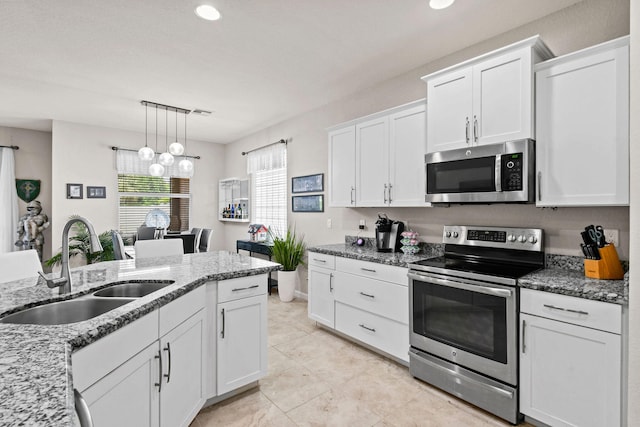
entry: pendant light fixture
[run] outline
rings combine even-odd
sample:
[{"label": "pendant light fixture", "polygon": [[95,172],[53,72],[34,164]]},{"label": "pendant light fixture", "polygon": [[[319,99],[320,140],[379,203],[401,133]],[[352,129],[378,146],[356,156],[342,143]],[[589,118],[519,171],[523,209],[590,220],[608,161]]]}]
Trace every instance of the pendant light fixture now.
[{"label": "pendant light fixture", "polygon": [[[156,161],[157,162],[155,162],[149,166],[149,171],[150,175],[158,177],[163,175],[165,170],[164,166]],[[156,134],[155,132],[156,140],[156,152],[157,154],[158,134],[158,114],[157,109],[158,111],[158,107],[156,104],[155,108],[156,112]]]},{"label": "pendant light fixture", "polygon": [[429,5],[432,9],[441,10],[439,9],[444,9],[450,6],[454,3],[455,0],[430,0]]},{"label": "pendant light fixture", "polygon": [[174,158],[172,154],[168,152],[168,109],[165,109],[165,151],[159,157],[159,161],[161,165],[166,166],[171,166],[174,162]]},{"label": "pendant light fixture", "polygon": [[151,161],[154,157],[154,152],[152,148],[148,147],[148,141],[147,143],[148,135],[148,106],[149,105],[145,104],[145,146],[138,150],[138,155],[141,160],[146,161]]},{"label": "pendant light fixture", "polygon": [[[175,113],[175,125],[176,123],[175,132],[175,142],[169,145],[169,153],[170,153],[175,156],[179,156],[183,154],[185,149],[183,145],[178,141],[178,127],[177,123],[178,119],[178,112],[176,108]],[[185,117],[186,119],[186,115],[185,113]]]},{"label": "pendant light fixture", "polygon": [[192,177],[193,173],[194,166],[191,160],[186,157],[187,137],[187,115],[185,112],[184,135],[184,147],[185,155],[178,165],[178,169],[182,176],[187,177]]}]

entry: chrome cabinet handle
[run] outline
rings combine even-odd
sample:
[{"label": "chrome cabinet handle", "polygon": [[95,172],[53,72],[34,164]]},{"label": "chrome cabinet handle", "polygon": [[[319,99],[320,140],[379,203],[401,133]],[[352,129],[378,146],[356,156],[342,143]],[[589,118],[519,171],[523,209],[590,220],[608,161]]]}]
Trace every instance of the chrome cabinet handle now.
[{"label": "chrome cabinet handle", "polygon": [[363,292],[360,292],[360,294],[366,297],[368,297],[373,299],[376,297],[373,295],[367,294]]},{"label": "chrome cabinet handle", "polygon": [[465,136],[466,144],[469,144],[470,141],[469,136],[469,127],[470,123],[469,122],[469,118],[467,117],[465,117],[466,122],[465,127]]},{"label": "chrome cabinet handle", "polygon": [[158,353],[154,358],[159,360],[159,365],[158,363],[159,368],[158,377],[159,378],[158,382],[153,385],[158,386],[158,390],[159,394],[161,392],[162,378],[163,373],[161,351],[158,351]]},{"label": "chrome cabinet handle", "polygon": [[377,331],[373,328],[368,327],[363,324],[359,324],[360,327],[364,329],[372,332],[376,332]]},{"label": "chrome cabinet handle", "polygon": [[167,384],[168,383],[170,382],[171,370],[171,353],[170,344],[171,343],[167,342],[167,346],[163,350],[168,352],[168,373],[163,375],[167,380]]},{"label": "chrome cabinet handle", "polygon": [[225,309],[223,308],[221,312],[222,316],[222,323],[221,334],[221,338],[224,339],[225,337]]},{"label": "chrome cabinet handle", "polygon": [[541,171],[538,171],[537,178],[537,189],[538,201],[541,201]]},{"label": "chrome cabinet handle", "polygon": [[330,292],[333,292],[333,287],[332,283],[333,273],[330,273],[329,278],[329,282]]},{"label": "chrome cabinet handle", "polygon": [[313,258],[313,261],[318,262],[326,263],[326,260],[319,259]]},{"label": "chrome cabinet handle", "polygon": [[236,288],[232,289],[232,292],[235,292],[245,290],[257,288],[260,286],[258,285],[254,285],[252,286],[240,288]]},{"label": "chrome cabinet handle", "polygon": [[376,273],[376,270],[373,269],[363,268],[361,266],[361,270],[369,272]]},{"label": "chrome cabinet handle", "polygon": [[355,189],[352,185],[350,195],[350,202],[353,206],[354,202],[354,195]]},{"label": "chrome cabinet handle", "polygon": [[389,204],[392,202],[391,193],[392,186],[390,182],[388,185],[388,200]]},{"label": "chrome cabinet handle", "polygon": [[89,408],[89,407],[82,395],[77,389],[74,389],[74,397],[75,407],[81,427],[93,427],[93,422]]},{"label": "chrome cabinet handle", "polygon": [[585,315],[589,315],[589,313],[585,311],[579,310],[569,309],[555,306],[547,304],[543,304],[544,307],[554,310],[563,311],[578,314]]},{"label": "chrome cabinet handle", "polygon": [[385,182],[384,186],[383,195],[385,205],[387,202],[387,185]]},{"label": "chrome cabinet handle", "polygon": [[473,134],[474,138],[474,142],[477,142],[478,140],[479,133],[478,130],[478,122],[476,116],[474,115]]},{"label": "chrome cabinet handle", "polygon": [[523,318],[522,323],[522,346],[521,344],[522,349],[522,353],[525,354],[526,350],[526,345],[525,341],[526,335],[526,322]]}]

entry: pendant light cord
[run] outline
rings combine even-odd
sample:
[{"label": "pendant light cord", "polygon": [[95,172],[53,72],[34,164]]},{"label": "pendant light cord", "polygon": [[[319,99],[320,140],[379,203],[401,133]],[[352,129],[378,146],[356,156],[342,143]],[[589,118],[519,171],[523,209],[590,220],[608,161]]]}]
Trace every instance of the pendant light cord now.
[{"label": "pendant light cord", "polygon": [[156,148],[156,155],[157,157],[158,149],[158,110],[157,112],[158,108],[156,104],[155,121],[155,130]]}]

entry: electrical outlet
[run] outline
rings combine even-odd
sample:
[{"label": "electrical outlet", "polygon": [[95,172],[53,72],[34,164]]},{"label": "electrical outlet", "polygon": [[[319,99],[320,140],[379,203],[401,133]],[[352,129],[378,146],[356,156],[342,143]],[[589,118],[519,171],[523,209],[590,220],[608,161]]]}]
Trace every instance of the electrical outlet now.
[{"label": "electrical outlet", "polygon": [[327,220],[327,228],[331,229],[332,227],[332,219],[330,218],[328,219]]},{"label": "electrical outlet", "polygon": [[364,230],[366,226],[366,221],[363,219],[362,218],[359,222],[359,228],[360,230]]},{"label": "electrical outlet", "polygon": [[609,228],[605,229],[605,239],[607,243],[611,243],[615,245],[615,246],[619,246],[619,230],[615,229],[607,229]]}]

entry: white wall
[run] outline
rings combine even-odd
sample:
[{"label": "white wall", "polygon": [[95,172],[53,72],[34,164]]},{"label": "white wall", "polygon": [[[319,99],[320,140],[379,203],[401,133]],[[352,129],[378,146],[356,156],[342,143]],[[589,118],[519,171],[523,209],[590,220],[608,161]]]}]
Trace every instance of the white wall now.
[{"label": "white wall", "polygon": [[[51,155],[53,199],[52,216],[52,231],[55,241],[53,245],[54,254],[59,248],[61,243],[60,238],[63,227],[70,215],[76,214],[84,216],[90,220],[98,233],[108,230],[118,228],[118,211],[117,172],[115,162],[115,152],[109,147],[114,146],[122,148],[139,149],[145,142],[145,134],[58,121],[54,121],[52,128],[52,151]],[[191,227],[213,228],[212,249],[223,248],[224,230],[216,221],[217,198],[217,181],[223,177],[224,161],[224,149],[222,145],[188,140],[188,154],[201,156],[201,160],[194,160],[196,169],[192,182],[192,204]],[[79,183],[84,185],[84,199],[66,199],[66,183]],[[86,199],[86,188],[88,186],[106,186],[107,199]]]},{"label": "white wall", "polygon": [[[51,220],[52,216],[52,196],[51,192],[52,184],[51,149],[51,133],[31,130],[5,127],[0,127],[0,145],[19,145],[19,150],[14,151],[16,179],[34,179],[42,181],[40,193],[36,200],[40,201],[44,212]],[[42,233],[45,239],[43,250],[43,261],[51,257],[51,245],[52,239],[51,226]],[[26,203],[18,199],[20,217],[26,213]]]}]

